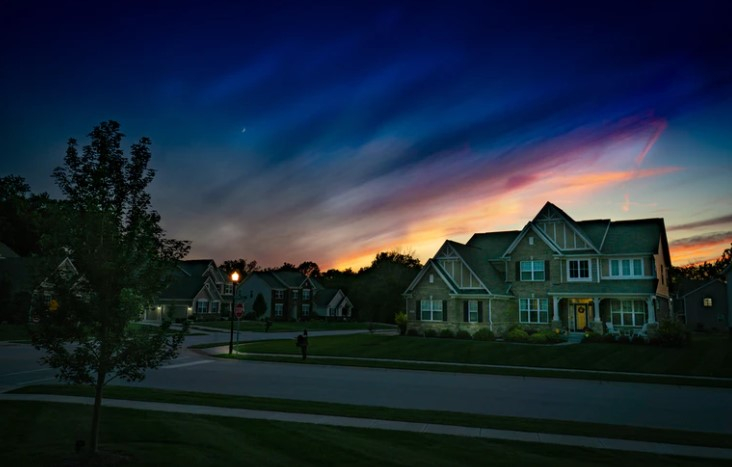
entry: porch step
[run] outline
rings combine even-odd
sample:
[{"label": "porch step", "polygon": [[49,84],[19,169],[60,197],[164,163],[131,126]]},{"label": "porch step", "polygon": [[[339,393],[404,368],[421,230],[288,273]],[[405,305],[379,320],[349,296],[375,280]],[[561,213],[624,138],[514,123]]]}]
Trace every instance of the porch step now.
[{"label": "porch step", "polygon": [[580,332],[571,332],[567,334],[567,342],[570,343],[581,343],[584,338],[584,333]]}]

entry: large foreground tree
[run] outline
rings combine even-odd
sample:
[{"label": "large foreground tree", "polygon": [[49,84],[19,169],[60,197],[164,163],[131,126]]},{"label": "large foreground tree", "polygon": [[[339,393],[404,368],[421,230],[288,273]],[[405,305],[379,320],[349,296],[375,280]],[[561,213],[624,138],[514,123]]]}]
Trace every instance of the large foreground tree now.
[{"label": "large foreground tree", "polygon": [[[188,242],[167,239],[159,224],[160,216],[152,209],[150,197],[146,190],[155,174],[148,166],[151,156],[149,139],[144,137],[131,146],[129,159],[121,147],[123,135],[117,122],[108,121],[100,124],[89,134],[90,143],[79,153],[75,139],[69,140],[63,166],[54,170],[53,175],[65,199],[61,206],[64,222],[44,241],[46,257],[53,258],[44,272],[46,296],[39,313],[39,322],[33,334],[34,346],[47,352],[42,360],[59,370],[58,377],[71,383],[91,385],[96,390],[89,443],[90,452],[96,453],[98,447],[100,412],[104,386],[117,376],[130,382],[143,379],[146,369],[158,367],[163,361],[176,357],[184,332],[169,333],[169,320],[159,328],[146,331],[131,325],[145,307],[150,306],[163,288],[174,266],[189,250]],[[63,268],[54,268],[62,258],[68,258]]]}]

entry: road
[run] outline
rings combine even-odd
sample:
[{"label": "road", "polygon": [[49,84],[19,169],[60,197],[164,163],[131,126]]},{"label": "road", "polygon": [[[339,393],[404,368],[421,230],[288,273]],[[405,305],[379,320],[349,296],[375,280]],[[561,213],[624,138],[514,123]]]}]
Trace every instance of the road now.
[{"label": "road", "polygon": [[[505,376],[445,373],[422,371],[363,368],[291,363],[251,362],[213,358],[196,351],[185,349],[177,359],[158,369],[148,372],[147,378],[134,386],[365,405],[380,407],[410,408],[589,422],[726,433],[732,434],[732,390],[716,388]],[[40,354],[28,346],[4,344],[0,349],[0,388],[16,385],[52,382],[52,370],[39,368],[35,361]],[[220,335],[187,337],[187,344],[227,340]],[[260,333],[242,334],[242,340],[268,338],[273,336]]]}]

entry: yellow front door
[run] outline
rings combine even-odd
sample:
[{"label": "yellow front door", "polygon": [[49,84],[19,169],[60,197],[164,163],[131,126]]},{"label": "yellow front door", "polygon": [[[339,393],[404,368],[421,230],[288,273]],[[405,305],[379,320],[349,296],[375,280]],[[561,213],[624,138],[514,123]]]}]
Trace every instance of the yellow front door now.
[{"label": "yellow front door", "polygon": [[582,331],[587,325],[587,315],[588,309],[586,305],[582,304],[576,304],[575,307],[575,315],[576,331]]}]

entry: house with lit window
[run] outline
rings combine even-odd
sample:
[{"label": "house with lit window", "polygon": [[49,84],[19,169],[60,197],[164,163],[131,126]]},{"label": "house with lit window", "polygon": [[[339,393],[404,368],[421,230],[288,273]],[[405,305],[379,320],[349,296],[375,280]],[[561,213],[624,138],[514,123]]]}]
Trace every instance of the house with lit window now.
[{"label": "house with lit window", "polygon": [[288,321],[295,320],[300,321],[333,317],[342,319],[350,317],[352,308],[350,301],[341,290],[327,289],[315,279],[297,271],[256,271],[247,276],[237,288],[236,295],[236,304],[243,304],[246,316],[251,316],[258,295],[262,296],[265,306],[264,314],[256,318],[262,319],[267,318],[277,321]]},{"label": "house with lit window", "polygon": [[674,312],[685,322],[688,329],[692,331],[726,331],[732,328],[732,263],[720,275],[709,280],[695,280],[681,279],[674,301]]},{"label": "house with lit window", "polygon": [[587,328],[605,333],[609,327],[618,332],[630,334],[652,330],[660,319],[670,316],[668,273],[671,266],[664,221],[660,218],[619,221],[604,219],[576,221],[554,204],[547,202],[533,219],[520,231],[477,233],[464,244],[448,240],[426,264],[404,293],[410,327],[423,331],[430,328],[474,331],[485,326],[500,335],[516,324],[531,329],[547,328],[579,333]]},{"label": "house with lit window", "polygon": [[212,259],[188,260],[179,262],[168,287],[162,291],[156,303],[144,312],[142,319],[156,321],[166,318],[177,320],[191,319],[202,320],[208,320],[225,318],[229,316],[232,299],[233,285],[226,275],[218,268]]}]

